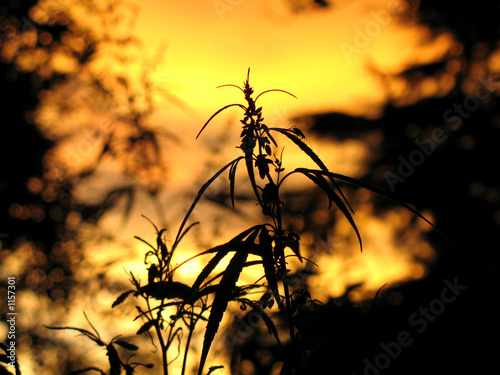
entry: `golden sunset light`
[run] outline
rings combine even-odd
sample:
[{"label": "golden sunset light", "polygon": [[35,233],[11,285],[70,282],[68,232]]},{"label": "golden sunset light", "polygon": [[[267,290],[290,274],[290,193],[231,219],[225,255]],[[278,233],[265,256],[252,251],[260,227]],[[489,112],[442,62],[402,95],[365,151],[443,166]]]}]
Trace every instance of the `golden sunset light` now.
[{"label": "golden sunset light", "polygon": [[[469,7],[445,0],[430,4],[424,1],[226,0],[180,2],[161,0],[10,0],[0,7],[0,56],[4,137],[1,180],[0,281],[5,293],[0,324],[2,373],[55,375],[59,373],[245,375],[431,373],[421,351],[433,359],[450,352],[466,358],[459,336],[480,340],[476,330],[456,326],[479,304],[492,295],[487,287],[498,273],[497,263],[481,252],[491,248],[490,236],[500,223],[500,193],[490,170],[495,137],[498,133],[499,30],[492,28],[500,9],[483,0]],[[458,359],[452,364],[439,361],[440,374],[464,367]],[[473,284],[485,286],[477,296],[469,294]]]}]

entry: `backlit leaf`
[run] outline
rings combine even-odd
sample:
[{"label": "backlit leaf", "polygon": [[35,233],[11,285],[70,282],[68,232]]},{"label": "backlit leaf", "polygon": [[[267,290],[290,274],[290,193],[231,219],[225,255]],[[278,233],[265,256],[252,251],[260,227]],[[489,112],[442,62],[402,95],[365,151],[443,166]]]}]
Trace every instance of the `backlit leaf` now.
[{"label": "backlit leaf", "polygon": [[138,349],[139,348],[135,345],[134,345],[122,340],[118,340],[113,342],[117,344],[124,348],[131,351],[137,351]]},{"label": "backlit leaf", "polygon": [[168,281],[158,281],[160,282],[151,283],[145,286],[141,287],[139,291],[145,294],[158,300],[171,299],[175,298],[184,299],[190,296],[192,292],[192,288],[180,282]]},{"label": "backlit leaf", "polygon": [[[291,140],[304,152],[318,165],[323,172],[328,175],[329,171],[328,169],[322,161],[308,145],[302,141],[302,139],[292,130],[288,129],[274,128],[269,129],[275,131],[276,131],[287,136]],[[352,209],[349,204],[342,191],[338,185],[335,181],[333,177],[329,176],[330,181],[339,192],[344,201],[348,208],[352,211]]]},{"label": "backlit leaf", "polygon": [[141,327],[137,332],[136,334],[139,335],[148,331],[156,324],[157,320],[150,320],[141,326]]},{"label": "backlit leaf", "polygon": [[179,242],[185,232],[183,232],[184,227],[186,224],[192,212],[203,195],[204,193],[212,183],[214,181],[228,168],[236,161],[233,160],[221,169],[215,174],[201,187],[192,203],[181,224],[174,242],[173,248],[175,248]]},{"label": "backlit leaf", "polygon": [[124,302],[124,301],[130,294],[134,292],[133,290],[129,290],[129,291],[123,293],[116,299],[112,305],[112,309],[113,308],[119,305]]},{"label": "backlit leaf", "polygon": [[236,251],[225,272],[215,296],[211,310],[205,333],[199,370],[198,374],[201,375],[213,340],[217,332],[224,313],[231,298],[236,284],[244,264],[248,256],[248,253],[244,251]]},{"label": "backlit leaf", "polygon": [[243,109],[244,110],[246,110],[246,107],[240,104],[236,103],[237,104],[232,104],[225,106],[212,115],[209,119],[203,126],[196,137],[196,139],[199,137],[202,132],[206,127],[211,120],[220,113],[226,109],[231,107],[233,106],[237,106]]}]

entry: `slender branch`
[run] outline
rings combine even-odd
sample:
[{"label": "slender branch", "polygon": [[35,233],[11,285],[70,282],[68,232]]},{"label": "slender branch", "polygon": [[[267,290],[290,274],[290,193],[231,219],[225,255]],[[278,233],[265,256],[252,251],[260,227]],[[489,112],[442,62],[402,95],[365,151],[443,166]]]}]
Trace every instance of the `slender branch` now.
[{"label": "slender branch", "polygon": [[193,314],[194,310],[194,306],[192,304],[191,308],[192,312],[191,317],[191,321],[189,327],[189,333],[187,339],[184,355],[182,367],[181,375],[185,375],[188,354],[191,340],[195,327],[196,324],[199,318],[197,316],[196,320],[194,317],[195,315]]},{"label": "slender branch", "polygon": [[299,374],[298,356],[297,349],[298,349],[296,340],[292,314],[291,299],[288,282],[286,281],[287,273],[285,255],[284,251],[285,245],[282,240],[283,232],[281,213],[281,208],[278,200],[276,203],[276,213],[278,228],[276,248],[279,250],[279,265],[282,278],[285,298],[285,303],[287,316],[285,317],[288,322],[289,333],[292,347],[291,354],[293,361],[296,374]]}]

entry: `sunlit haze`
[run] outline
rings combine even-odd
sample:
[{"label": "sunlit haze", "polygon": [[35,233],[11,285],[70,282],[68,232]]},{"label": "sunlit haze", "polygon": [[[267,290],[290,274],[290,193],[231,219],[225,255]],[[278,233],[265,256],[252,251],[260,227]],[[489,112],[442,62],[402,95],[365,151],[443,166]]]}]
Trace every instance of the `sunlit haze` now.
[{"label": "sunlit haze", "polygon": [[[291,127],[294,119],[302,118],[307,141],[331,171],[357,178],[364,176],[369,161],[374,159],[379,141],[375,134],[370,145],[362,139],[341,140],[313,135],[307,115],[338,112],[374,119],[379,117],[389,95],[379,79],[385,73],[396,73],[417,64],[432,62],[446,54],[453,44],[445,33],[433,43],[423,43],[427,32],[421,27],[398,18],[409,2],[401,0],[334,1],[331,7],[294,12],[286,0],[199,1],[131,0],[119,8],[125,23],[109,32],[137,37],[140,43],[120,50],[101,48],[86,69],[41,94],[39,107],[30,116],[45,136],[57,143],[44,160],[48,178],[55,180],[62,171],[75,180],[93,168],[106,141],[105,135],[113,126],[113,136],[132,139],[136,135],[124,124],[131,119],[119,116],[132,106],[148,129],[161,129],[165,137],[143,152],[140,160],[118,143],[119,157],[102,159],[91,178],[75,185],[74,199],[87,203],[101,203],[111,188],[131,185],[131,175],[138,177],[144,187],[143,192],[135,193],[133,205],[127,206],[128,191],[116,201],[117,207],[103,216],[96,231],[75,215],[68,217],[65,224],[90,239],[83,246],[86,256],[72,261],[79,266],[74,279],[88,288],[84,296],[75,301],[67,321],[59,324],[86,326],[81,307],[93,318],[109,307],[117,295],[120,283],[127,280],[130,272],[147,280],[143,261],[147,246],[134,235],[154,244],[156,234],[152,222],[161,227],[166,226],[167,245],[172,243],[182,219],[202,184],[242,150],[237,149],[241,109],[236,107],[222,113],[195,139],[203,124],[223,105],[245,102],[241,91],[234,87],[216,87],[226,84],[242,85],[250,68],[250,82],[256,93],[271,89],[285,90],[296,97],[280,92],[271,92],[258,98],[268,125]],[[363,253],[350,223],[339,213],[327,239],[320,242],[310,233],[303,233],[303,253],[319,266],[309,280],[312,296],[323,302],[342,295],[350,285],[364,283],[349,297],[357,301],[373,297],[380,287],[423,278],[436,254],[424,237],[431,227],[397,206],[378,217],[373,206],[374,194],[356,193],[353,197],[356,223],[363,240]],[[186,236],[174,257],[174,263],[179,264],[209,246],[224,242],[262,219],[252,202],[237,202],[237,212],[203,201],[193,213],[192,220],[200,220],[200,225]],[[69,8],[84,28],[100,30],[100,20],[84,13],[69,0],[46,0],[30,15],[41,23],[44,19],[43,7],[50,4]],[[59,72],[73,72],[77,63],[52,50],[16,62],[27,69],[52,55],[51,68]],[[283,157],[287,171],[297,167],[315,166],[295,145],[285,142]],[[99,77],[104,84],[111,73],[124,76],[120,89],[109,83],[110,96],[99,96],[89,88],[91,77]],[[191,260],[178,271],[179,280],[190,285],[209,258]],[[429,83],[418,96],[444,95],[450,84],[451,77],[445,76],[440,83]],[[27,245],[23,257],[9,258],[10,272],[33,260],[36,252]],[[106,336],[116,325],[132,336],[138,328],[116,320],[112,324],[96,323]],[[291,179],[286,189],[296,191],[311,187],[307,179]],[[252,283],[262,275],[262,267],[252,267],[243,279]],[[102,292],[103,281],[94,279],[96,273],[108,277],[114,290]],[[45,310],[34,294],[27,294],[23,303]],[[318,223],[328,223],[329,212],[319,210],[314,215]],[[130,64],[118,65],[112,60],[121,54],[132,57]],[[28,326],[38,319],[49,319],[46,315],[34,317],[27,313],[22,317]],[[226,186],[215,184],[207,193],[213,198]],[[11,206],[11,216],[23,216],[22,206]],[[242,173],[237,179],[236,188],[246,190]],[[154,164],[157,148],[166,165]],[[26,358],[22,372],[30,375],[30,363]],[[30,190],[37,191],[40,180],[31,180]],[[68,240],[63,247],[77,247],[76,240]],[[45,202],[54,199],[50,191],[44,191]],[[11,58],[9,49],[4,49],[2,59]],[[130,99],[135,90],[139,93],[136,102]],[[37,285],[39,280],[35,277],[26,281]],[[79,40],[67,37],[78,48]],[[432,221],[432,211],[424,215]],[[125,160],[126,174],[120,167]]]}]

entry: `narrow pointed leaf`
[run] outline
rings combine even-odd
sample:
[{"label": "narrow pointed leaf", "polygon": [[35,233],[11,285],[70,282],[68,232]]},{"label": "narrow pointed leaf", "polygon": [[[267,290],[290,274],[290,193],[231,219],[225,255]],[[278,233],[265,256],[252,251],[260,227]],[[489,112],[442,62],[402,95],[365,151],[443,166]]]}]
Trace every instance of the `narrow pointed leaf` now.
[{"label": "narrow pointed leaf", "polygon": [[211,120],[220,113],[226,109],[234,106],[238,106],[243,109],[246,110],[246,107],[240,104],[236,103],[237,104],[232,104],[225,106],[217,111],[218,112],[215,112],[203,126],[196,137],[196,139],[199,137],[202,132],[206,127]]},{"label": "narrow pointed leaf", "polygon": [[241,91],[243,92],[244,90],[240,87],[236,85],[232,84],[226,84],[218,86],[215,88],[229,87],[233,87],[237,88]]},{"label": "narrow pointed leaf", "polygon": [[269,288],[273,294],[276,301],[281,311],[285,311],[285,307],[282,302],[280,296],[278,286],[278,281],[276,276],[275,267],[275,262],[273,254],[272,243],[272,239],[267,228],[264,228],[261,232],[259,239],[259,246],[261,253],[260,255],[263,261],[263,264],[265,275]]},{"label": "narrow pointed leaf", "polygon": [[90,339],[98,344],[98,345],[103,346],[105,345],[101,340],[92,333],[84,329],[77,328],[73,327],[55,327],[43,326],[46,328],[53,330],[74,330],[79,332]]},{"label": "narrow pointed leaf", "polygon": [[245,154],[245,160],[247,168],[247,170],[250,182],[255,194],[260,206],[264,206],[263,205],[257,186],[255,179],[253,163],[253,153],[249,152]]},{"label": "narrow pointed leaf", "polygon": [[[360,246],[362,252],[362,240],[359,231],[349,210],[342,199],[336,194],[334,190],[330,188],[326,181],[322,176],[323,172],[321,171],[305,169],[306,168],[298,168],[293,171],[295,172],[302,173],[313,181],[319,187],[325,192],[331,201],[333,201],[343,214],[348,220],[355,232],[357,236]],[[331,202],[330,205],[331,208]]]},{"label": "narrow pointed leaf", "polygon": [[255,99],[255,103],[259,97],[264,94],[270,92],[280,92],[285,93],[297,99],[297,97],[289,92],[285,91],[286,90],[276,89],[271,89],[261,92]]},{"label": "narrow pointed leaf", "polygon": [[[329,170],[319,157],[314,152],[296,133],[296,131],[291,130],[287,129],[275,128],[271,128],[270,130],[276,131],[287,136],[291,140],[303,151],[318,165],[323,172],[329,173]],[[329,178],[332,183],[339,192],[344,201],[348,208],[352,211],[352,209],[349,204],[342,191],[334,179],[334,178],[329,176]]]},{"label": "narrow pointed leaf", "polygon": [[192,289],[195,293],[199,288],[203,282],[210,274],[216,267],[220,262],[229,252],[233,248],[227,244],[223,244],[225,245],[218,246],[219,250],[215,255],[208,263],[200,273],[197,278],[193,284]]},{"label": "narrow pointed leaf", "polygon": [[333,178],[337,178],[358,186],[362,187],[386,198],[394,202],[399,205],[408,210],[423,220],[431,226],[448,244],[454,251],[456,251],[455,247],[450,242],[446,236],[438,230],[434,224],[417,211],[403,201],[392,194],[381,189],[373,185],[354,178],[349,177],[338,173],[328,172]]},{"label": "narrow pointed leaf", "polygon": [[421,214],[403,201],[392,194],[366,182],[337,173],[329,172],[329,174],[336,178],[364,188],[384,197],[392,201],[405,208],[422,219],[426,222],[432,227],[437,230],[433,223],[431,222]]},{"label": "narrow pointed leaf", "polygon": [[117,344],[124,348],[131,351],[137,351],[138,349],[139,348],[135,345],[134,345],[122,340],[118,340],[113,342]]},{"label": "narrow pointed leaf", "polygon": [[141,326],[141,327],[137,332],[136,334],[139,335],[148,331],[156,324],[157,320],[150,320]]},{"label": "narrow pointed leaf", "polygon": [[231,242],[229,243],[234,243],[243,241],[248,236],[253,232],[255,231],[259,231],[262,228],[266,226],[264,225],[259,224],[259,225],[252,226],[252,227],[242,232],[229,241]]},{"label": "narrow pointed leaf", "polygon": [[260,225],[255,228],[257,229],[253,231],[249,233],[249,234],[245,241],[246,242],[253,244],[255,243],[255,241],[257,238],[262,227]]},{"label": "narrow pointed leaf", "polygon": [[291,238],[293,239],[289,239],[285,240],[285,245],[293,251],[300,261],[302,264],[303,260],[303,259],[300,252],[300,244],[299,240],[295,239]]},{"label": "narrow pointed leaf", "polygon": [[132,293],[134,292],[134,290],[130,290],[128,291],[123,293],[113,302],[112,307],[113,308],[119,305],[124,302],[127,297]]},{"label": "narrow pointed leaf", "polygon": [[169,299],[177,298],[184,299],[190,296],[192,292],[192,288],[180,282],[168,281],[161,281],[159,282],[151,283],[147,285],[140,288],[140,292],[145,294],[158,300]]},{"label": "narrow pointed leaf", "polygon": [[67,374],[70,375],[77,375],[85,373],[91,371],[91,370],[96,371],[102,374],[102,375],[106,375],[106,373],[102,370],[98,368],[94,367],[89,367],[84,369],[72,371]]},{"label": "narrow pointed leaf", "polygon": [[209,368],[209,372],[205,375],[209,375],[213,372],[219,369],[223,369],[225,367],[221,365],[217,366],[212,366]]},{"label": "narrow pointed leaf", "polygon": [[385,284],[380,287],[376,293],[373,300],[372,304],[372,308],[373,310],[376,306],[376,302],[379,295],[381,291],[387,284],[386,282]]},{"label": "narrow pointed leaf", "polygon": [[203,195],[204,193],[213,182],[215,180],[228,168],[234,163],[234,159],[215,174],[201,187],[196,196],[188,211],[185,216],[182,222],[175,240],[173,247],[176,247],[181,238],[183,233],[183,229],[192,212]]},{"label": "narrow pointed leaf", "polygon": [[281,347],[281,344],[277,330],[273,321],[267,314],[264,310],[260,310],[259,312],[268,329],[269,333],[273,335],[278,343],[279,347]]},{"label": "narrow pointed leaf", "polygon": [[239,161],[243,159],[243,155],[235,160],[233,162],[229,171],[230,189],[231,201],[233,209],[234,209],[235,205],[234,204],[234,196],[235,176],[237,168]]},{"label": "narrow pointed leaf", "polygon": [[189,232],[190,229],[199,224],[199,222],[195,222],[191,224],[181,233],[181,234],[178,240],[172,247],[172,254],[176,248],[185,235]]},{"label": "narrow pointed leaf", "polygon": [[139,240],[149,246],[154,251],[156,251],[156,249],[149,243],[141,238],[137,236],[135,236],[133,237]]},{"label": "narrow pointed leaf", "polygon": [[205,251],[202,253],[195,256],[203,255],[208,253],[215,252],[216,254],[208,263],[200,273],[194,283],[193,282],[192,291],[196,293],[202,284],[225,256],[231,251],[245,251],[250,254],[256,252],[254,248],[251,247],[249,243],[241,241],[251,233],[259,229],[263,225],[258,225],[253,227],[252,227],[239,234],[226,244],[220,245]]},{"label": "narrow pointed leaf", "polygon": [[201,357],[199,370],[198,374],[201,375],[212,343],[218,330],[221,321],[224,313],[231,298],[237,281],[238,281],[242,268],[247,259],[248,253],[241,251],[236,251],[228,266],[217,291],[212,306],[208,323],[206,328]]}]

